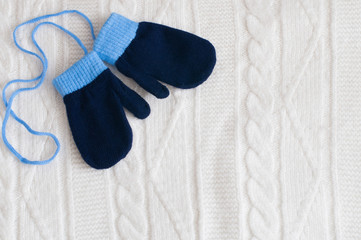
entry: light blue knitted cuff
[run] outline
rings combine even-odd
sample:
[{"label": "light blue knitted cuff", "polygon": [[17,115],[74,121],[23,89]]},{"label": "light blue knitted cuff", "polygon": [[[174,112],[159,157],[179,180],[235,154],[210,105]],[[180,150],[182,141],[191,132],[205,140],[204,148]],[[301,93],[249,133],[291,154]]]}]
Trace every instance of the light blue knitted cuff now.
[{"label": "light blue knitted cuff", "polygon": [[138,23],[130,20],[116,13],[112,13],[101,29],[94,43],[94,49],[98,54],[101,59],[113,65],[114,65],[117,60],[124,52],[136,35],[138,27]]},{"label": "light blue knitted cuff", "polygon": [[66,95],[76,91],[82,88],[87,85],[94,80],[107,68],[99,57],[96,52],[93,51],[88,54],[78,61],[63,73],[57,77],[53,81],[53,85],[57,90],[63,97]]}]

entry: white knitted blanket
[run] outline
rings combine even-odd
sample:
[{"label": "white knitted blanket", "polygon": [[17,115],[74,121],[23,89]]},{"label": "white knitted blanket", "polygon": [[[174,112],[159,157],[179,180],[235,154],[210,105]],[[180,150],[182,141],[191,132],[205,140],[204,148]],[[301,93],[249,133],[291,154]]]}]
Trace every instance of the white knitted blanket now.
[{"label": "white knitted blanket", "polygon": [[[361,239],[361,1],[357,0],[82,0],[47,1],[43,0],[0,0],[0,89],[11,79],[33,77],[40,72],[39,62],[19,51],[12,42],[11,32],[17,24],[34,17],[67,9],[77,9],[87,14],[94,24],[97,33],[111,12],[116,12],[137,21],[153,21],[195,33],[210,40],[217,49],[217,64],[211,77],[197,89],[181,90],[170,87],[171,96],[161,101],[143,90],[131,80],[117,73],[124,82],[143,96],[150,104],[153,113],[145,120],[139,120],[127,113],[134,135],[133,147],[129,155],[113,168],[101,171],[92,169],[83,162],[72,139],[62,98],[52,86],[50,81],[82,57],[82,49],[63,33],[50,26],[40,29],[37,38],[49,58],[49,70],[43,86],[35,91],[23,94],[15,101],[14,110],[37,130],[51,132],[58,136],[62,145],[59,156],[49,165],[35,166],[21,164],[0,141],[0,240],[27,239],[81,239],[222,240],[241,239],[264,240],[283,239],[288,240]],[[7,133],[10,140],[29,159],[44,159],[52,154],[55,148],[50,139],[32,136],[11,120]],[[75,33],[91,48],[92,42],[88,26],[81,18],[73,15],[60,17],[55,20]],[[18,33],[22,44],[31,48],[29,28]],[[4,106],[0,103],[0,121],[4,116]]]}]

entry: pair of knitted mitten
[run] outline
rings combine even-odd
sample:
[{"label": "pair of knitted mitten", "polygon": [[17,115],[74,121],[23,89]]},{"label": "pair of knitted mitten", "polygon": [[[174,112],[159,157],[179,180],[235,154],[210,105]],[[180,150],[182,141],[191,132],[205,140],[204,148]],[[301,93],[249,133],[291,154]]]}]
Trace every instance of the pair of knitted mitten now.
[{"label": "pair of knitted mitten", "polygon": [[76,144],[84,160],[92,167],[98,169],[109,168],[125,157],[132,147],[132,131],[122,107],[126,108],[138,118],[145,119],[150,113],[150,108],[147,102],[135,92],[125,85],[104,65],[103,61],[113,65],[123,74],[133,79],[143,88],[158,98],[166,98],[169,94],[168,88],[161,84],[158,80],[178,88],[193,88],[204,82],[212,72],[216,61],[215,49],[210,42],[193,34],[158,24],[146,22],[136,23],[114,12],[105,23],[95,41],[93,51],[86,55],[53,81],[53,85],[63,97],[71,130]]}]

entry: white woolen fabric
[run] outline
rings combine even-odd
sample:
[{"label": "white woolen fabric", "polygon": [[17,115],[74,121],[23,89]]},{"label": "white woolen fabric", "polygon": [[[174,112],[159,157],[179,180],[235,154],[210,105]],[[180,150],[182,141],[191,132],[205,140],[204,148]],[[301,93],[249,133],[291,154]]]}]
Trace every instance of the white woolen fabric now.
[{"label": "white woolen fabric", "polygon": [[[87,14],[94,24],[97,33],[111,12],[116,12],[136,21],[153,21],[195,33],[210,40],[217,49],[217,64],[210,79],[195,90],[181,90],[170,87],[171,96],[161,101],[143,90],[132,81],[111,68],[124,82],[143,96],[150,104],[152,111],[147,120],[139,120],[127,113],[134,135],[133,148],[127,157],[111,169],[100,171],[92,169],[81,159],[71,136],[62,99],[51,84],[51,80],[82,57],[82,49],[68,37],[51,27],[44,27],[36,36],[49,58],[49,69],[44,85],[38,91],[20,95],[13,108],[37,130],[50,131],[58,136],[62,145],[59,156],[47,166],[33,166],[21,164],[0,142],[0,240],[25,239],[182,239],[221,240],[242,239],[303,239],[361,239],[361,82],[361,4],[358,0],[342,1],[320,0],[178,0],[70,0],[56,1],[34,0],[0,0],[0,57],[1,89],[10,79],[34,76],[39,72],[39,63],[17,50],[12,42],[11,33],[17,24],[34,17],[67,9],[77,9]],[[8,131],[9,140],[29,159],[45,159],[55,148],[49,139],[31,136],[11,120]],[[55,20],[78,35],[90,50],[93,42],[87,24],[76,15],[59,17]],[[29,28],[18,33],[22,44],[30,48]],[[0,104],[0,121],[4,116],[4,106]]]}]

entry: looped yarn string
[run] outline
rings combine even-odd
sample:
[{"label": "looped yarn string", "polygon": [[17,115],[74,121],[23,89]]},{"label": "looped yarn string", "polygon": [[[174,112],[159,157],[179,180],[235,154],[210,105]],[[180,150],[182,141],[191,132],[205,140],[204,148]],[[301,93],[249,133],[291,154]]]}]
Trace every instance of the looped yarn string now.
[{"label": "looped yarn string", "polygon": [[[31,35],[33,43],[40,53],[41,55],[21,47],[18,43],[16,36],[16,32],[21,26],[33,23],[48,18],[70,13],[74,13],[78,14],[88,22],[91,30],[92,38],[95,39],[94,29],[92,24],[88,17],[82,13],[76,10],[66,10],[58,13],[41,16],[27,21],[19,25],[14,29],[13,36],[14,43],[21,51],[34,56],[40,60],[42,65],[43,69],[40,75],[31,79],[16,79],[7,83],[3,89],[2,93],[2,97],[6,110],[2,126],[2,138],[7,148],[23,163],[35,165],[43,165],[52,161],[58,155],[60,148],[60,143],[56,136],[47,132],[41,132],[33,130],[27,123],[16,115],[12,110],[12,105],[15,97],[22,92],[34,90],[40,87],[44,81],[48,65],[48,61],[44,51],[40,47],[35,39],[35,34],[41,25],[52,25],[63,31],[75,40],[83,50],[85,55],[89,52],[81,41],[76,35],[59,25],[52,22],[43,22],[38,24],[33,30]],[[26,128],[31,134],[39,136],[47,136],[53,139],[57,147],[53,155],[49,159],[45,160],[35,161],[29,160],[21,155],[8,141],[6,135],[6,127],[10,116],[11,116],[18,122]],[[6,91],[9,86],[15,83],[27,83],[36,81],[39,80],[35,86],[26,88],[20,88],[12,93],[8,100],[6,98]]]}]

